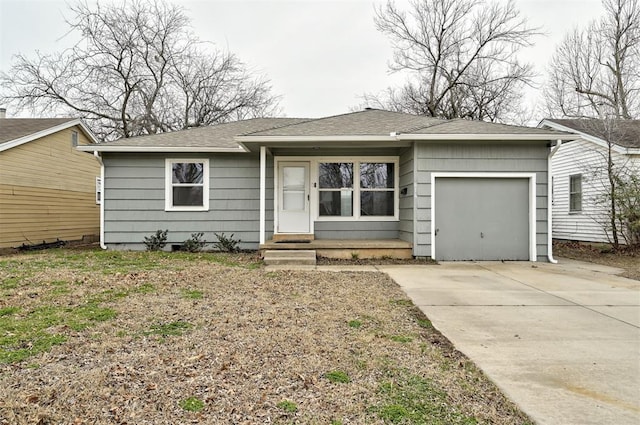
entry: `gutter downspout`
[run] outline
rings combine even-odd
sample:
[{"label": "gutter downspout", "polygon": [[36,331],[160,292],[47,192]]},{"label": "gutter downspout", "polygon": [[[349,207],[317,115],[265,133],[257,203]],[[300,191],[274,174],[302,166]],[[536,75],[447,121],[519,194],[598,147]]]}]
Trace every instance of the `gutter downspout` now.
[{"label": "gutter downspout", "polygon": [[104,174],[105,176],[105,167],[99,152],[94,151],[94,155],[98,161],[100,165],[101,192],[100,207],[100,232],[99,241],[101,249],[106,250],[107,248],[104,242],[104,221],[105,187]]},{"label": "gutter downspout", "polygon": [[266,229],[266,157],[267,155],[266,146],[260,146],[260,175],[259,198],[259,244],[262,245],[265,243],[266,235],[265,237]]},{"label": "gutter downspout", "polygon": [[548,189],[547,196],[548,204],[547,211],[548,215],[547,219],[548,249],[548,258],[549,262],[553,264],[557,264],[559,262],[553,258],[553,247],[552,226],[553,198],[553,190],[552,183],[553,185],[552,172],[552,158],[561,146],[562,144],[562,140],[557,140],[556,145],[550,152],[548,156],[548,166],[547,185]]}]

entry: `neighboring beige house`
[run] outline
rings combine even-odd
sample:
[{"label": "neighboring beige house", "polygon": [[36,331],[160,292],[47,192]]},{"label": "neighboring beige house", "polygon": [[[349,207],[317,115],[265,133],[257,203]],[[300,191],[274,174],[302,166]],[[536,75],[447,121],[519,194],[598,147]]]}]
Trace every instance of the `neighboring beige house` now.
[{"label": "neighboring beige house", "polygon": [[91,144],[97,142],[90,130],[78,119],[62,118],[40,119],[5,118],[5,111],[0,108],[0,248],[16,247],[60,240],[70,241],[92,238],[99,234],[100,214],[98,189],[100,172],[100,164],[93,155],[75,150],[75,146]]}]

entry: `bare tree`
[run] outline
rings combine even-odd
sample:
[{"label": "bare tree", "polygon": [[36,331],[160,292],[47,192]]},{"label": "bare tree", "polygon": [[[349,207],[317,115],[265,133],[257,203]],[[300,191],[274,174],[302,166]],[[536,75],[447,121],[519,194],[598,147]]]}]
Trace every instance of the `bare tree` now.
[{"label": "bare tree", "polygon": [[29,108],[41,114],[74,114],[85,118],[98,136],[106,140],[168,131],[229,121],[240,118],[278,114],[278,98],[272,95],[268,80],[251,72],[231,53],[212,49],[212,45],[199,41],[189,29],[190,21],[181,7],[158,0],[137,0],[132,2],[100,4],[79,3],[71,7],[73,18],[67,21],[71,32],[78,32],[82,38],[74,47],[52,55],[36,54],[35,59],[18,54],[9,72],[0,75],[0,102],[9,104],[17,110]]},{"label": "bare tree", "polygon": [[392,72],[407,72],[409,81],[402,88],[390,88],[379,94],[365,94],[362,99],[370,106],[380,106],[388,109],[444,118],[467,118],[500,122],[519,102],[523,85],[529,83],[533,74],[531,65],[520,63],[517,57],[518,50],[531,44],[531,39],[536,33],[536,29],[529,28],[511,0],[506,3],[488,3],[483,0],[412,0],[409,12],[401,10],[391,1],[376,10],[375,22],[378,30],[390,37],[394,50],[394,56],[390,66]]},{"label": "bare tree", "polygon": [[557,49],[551,61],[548,81],[545,91],[548,112],[552,116],[581,117],[600,117],[610,115],[626,119],[637,117],[640,112],[640,5],[638,0],[603,0],[605,15],[599,20],[593,22],[583,29],[576,29],[569,33]]}]

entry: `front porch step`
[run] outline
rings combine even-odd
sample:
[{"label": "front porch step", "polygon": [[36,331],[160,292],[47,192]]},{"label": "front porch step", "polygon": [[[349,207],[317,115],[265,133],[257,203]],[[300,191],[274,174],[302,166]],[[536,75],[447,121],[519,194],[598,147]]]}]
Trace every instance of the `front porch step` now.
[{"label": "front porch step", "polygon": [[316,265],[316,250],[265,250],[263,256],[263,260],[266,265]]},{"label": "front porch step", "polygon": [[272,238],[273,242],[294,241],[314,241],[314,234],[274,234]]}]

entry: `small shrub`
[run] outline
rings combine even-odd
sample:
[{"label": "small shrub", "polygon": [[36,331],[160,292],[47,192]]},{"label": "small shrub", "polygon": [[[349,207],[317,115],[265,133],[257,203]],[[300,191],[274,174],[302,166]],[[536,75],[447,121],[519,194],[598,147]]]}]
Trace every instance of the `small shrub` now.
[{"label": "small shrub", "polygon": [[284,400],[275,405],[279,408],[289,413],[295,413],[298,409],[297,405],[293,402],[288,400]]},{"label": "small shrub", "polygon": [[334,371],[327,372],[327,373],[323,376],[331,382],[338,383],[349,383],[350,379],[347,373],[344,372],[339,370]]},{"label": "small shrub", "polygon": [[191,397],[181,400],[179,404],[181,408],[187,411],[193,412],[197,412],[201,411],[204,407],[204,402],[199,399],[195,397]]},{"label": "small shrub", "polygon": [[204,233],[201,232],[197,233],[192,233],[190,238],[183,242],[180,248],[182,251],[193,252],[199,252],[206,246],[207,242],[203,239]]},{"label": "small shrub", "polygon": [[354,260],[358,260],[359,258],[359,253],[357,252],[351,252],[351,259]]},{"label": "small shrub", "polygon": [[219,234],[215,232],[214,234],[218,240],[217,242],[213,242],[214,247],[218,250],[224,252],[228,252],[232,253],[239,252],[239,245],[241,241],[240,239],[235,240],[233,232],[228,238],[224,233]]},{"label": "small shrub", "polygon": [[166,246],[168,230],[157,230],[155,234],[154,234],[149,237],[144,237],[144,243],[146,247],[147,251],[158,251],[162,249]]}]

